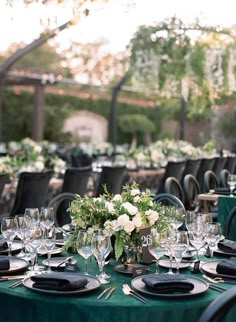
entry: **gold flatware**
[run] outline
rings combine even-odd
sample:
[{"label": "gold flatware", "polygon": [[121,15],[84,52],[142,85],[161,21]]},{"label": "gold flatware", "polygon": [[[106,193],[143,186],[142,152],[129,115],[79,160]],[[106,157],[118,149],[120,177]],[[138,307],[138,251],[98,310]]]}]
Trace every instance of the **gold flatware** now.
[{"label": "gold flatware", "polygon": [[105,288],[102,292],[97,298],[98,299],[99,299],[107,292],[113,287],[111,286],[109,286]]},{"label": "gold flatware", "polygon": [[123,284],[123,291],[125,295],[129,295],[134,297],[140,301],[146,304],[150,302],[144,297],[130,288],[128,284]]},{"label": "gold flatware", "polygon": [[108,300],[109,298],[115,290],[116,288],[116,286],[115,286],[111,287],[111,288],[105,298],[105,300]]}]

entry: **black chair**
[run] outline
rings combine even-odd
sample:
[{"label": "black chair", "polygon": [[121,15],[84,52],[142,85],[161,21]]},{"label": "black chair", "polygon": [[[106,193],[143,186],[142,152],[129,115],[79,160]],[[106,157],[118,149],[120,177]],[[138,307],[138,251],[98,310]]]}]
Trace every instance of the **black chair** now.
[{"label": "black chair", "polygon": [[196,179],[193,175],[189,174],[188,174],[184,177],[183,184],[183,189],[185,197],[185,206],[186,210],[197,211],[199,211],[200,207],[200,202],[198,199],[198,194],[200,194],[200,188],[198,183]]},{"label": "black chair", "polygon": [[177,197],[171,194],[167,193],[162,193],[154,196],[153,201],[157,203],[160,203],[167,206],[174,206],[174,207],[183,209],[185,212],[185,207],[181,200]]},{"label": "black chair", "polygon": [[13,206],[10,212],[10,216],[14,216],[17,214],[24,214],[25,208],[38,208],[45,207],[47,202],[48,194],[49,182],[52,176],[52,171],[46,171],[44,172],[24,172],[20,173],[18,182]]},{"label": "black chair", "polygon": [[69,192],[71,193],[75,193],[81,196],[82,197],[86,194],[87,190],[88,180],[92,173],[92,168],[93,167],[89,166],[88,167],[72,168],[67,168],[64,175],[63,185],[62,186],[61,193]]},{"label": "black chair", "polygon": [[212,166],[212,171],[216,174],[217,178],[219,178],[221,170],[223,170],[225,167],[227,162],[227,158],[225,157],[215,157],[215,161],[213,167]]},{"label": "black chair", "polygon": [[229,156],[226,163],[225,168],[226,169],[232,174],[236,174],[236,156]]},{"label": "black chair", "polygon": [[92,157],[90,156],[82,150],[78,148],[75,148],[71,153],[70,158],[70,162],[72,167],[78,167],[91,166],[92,162]]},{"label": "black chair", "polygon": [[201,193],[205,192],[204,191],[204,175],[206,171],[211,170],[212,170],[215,160],[214,158],[209,159],[207,158],[202,158],[201,161],[200,166],[197,173],[196,178],[199,184]]},{"label": "black chair", "polygon": [[189,174],[193,175],[195,178],[197,175],[198,171],[201,164],[201,159],[187,159],[186,162],[185,167],[181,181],[181,185],[182,184],[185,176]]},{"label": "black chair", "polygon": [[234,231],[235,233],[236,229],[236,207],[234,207],[230,212],[225,222],[225,229],[224,234],[226,239],[231,239],[230,236],[230,230],[231,232]]},{"label": "black chair", "polygon": [[[217,298],[211,302],[203,312],[198,320],[198,322],[221,322],[226,320],[227,316],[230,312],[231,308],[236,305],[236,286],[234,286],[221,294],[217,296]],[[232,317],[231,321],[235,320],[235,317]]]},{"label": "black chair", "polygon": [[167,193],[171,194],[175,196],[182,201],[183,205],[184,203],[184,193],[182,188],[179,182],[176,178],[172,177],[168,177],[165,182],[164,189],[165,193]]},{"label": "black chair", "polygon": [[186,161],[184,160],[180,161],[169,161],[166,166],[165,171],[158,188],[156,194],[164,193],[165,191],[164,186],[165,188],[165,182],[168,177],[174,177],[180,182],[182,178],[184,172]]},{"label": "black chair", "polygon": [[60,227],[61,227],[66,224],[70,224],[71,222],[71,218],[69,212],[67,211],[69,207],[71,201],[75,198],[75,194],[74,193],[66,192],[68,193],[63,193],[59,194],[52,199],[51,200],[48,204],[48,207],[53,207],[54,211],[54,220],[55,226]]},{"label": "black chair", "polygon": [[105,186],[108,192],[112,194],[120,194],[122,190],[122,186],[123,186],[127,171],[126,167],[125,166],[117,167],[104,166],[103,165],[101,174],[99,179],[98,182],[97,188],[95,188],[95,196],[98,197],[103,194],[104,194],[105,190]]},{"label": "black chair", "polygon": [[204,177],[204,193],[208,193],[210,190],[214,190],[215,188],[219,187],[219,183],[218,179],[215,174],[212,170],[209,170],[205,172]]},{"label": "black chair", "polygon": [[225,187],[225,188],[229,187],[228,183],[227,182],[228,175],[231,173],[226,169],[222,169],[220,173],[219,178],[220,187]]},{"label": "black chair", "polygon": [[5,185],[6,184],[10,182],[9,176],[6,174],[0,174],[0,198],[1,198]]}]

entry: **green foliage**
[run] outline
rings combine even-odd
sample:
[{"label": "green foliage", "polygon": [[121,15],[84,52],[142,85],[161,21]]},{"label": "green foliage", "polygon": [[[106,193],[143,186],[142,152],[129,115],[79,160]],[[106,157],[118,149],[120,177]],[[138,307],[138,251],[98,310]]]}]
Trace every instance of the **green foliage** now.
[{"label": "green foliage", "polygon": [[118,119],[119,126],[123,132],[133,133],[136,132],[154,132],[155,130],[155,126],[153,122],[144,115],[134,114],[126,114],[128,115],[124,115],[120,116],[119,121]]}]

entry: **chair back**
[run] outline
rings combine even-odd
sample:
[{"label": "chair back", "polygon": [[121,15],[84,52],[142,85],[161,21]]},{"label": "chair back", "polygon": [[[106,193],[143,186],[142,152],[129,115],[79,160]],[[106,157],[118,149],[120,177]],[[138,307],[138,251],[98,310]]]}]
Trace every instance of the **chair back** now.
[{"label": "chair back", "polygon": [[168,177],[173,177],[180,181],[181,181],[184,172],[186,161],[184,160],[180,161],[169,161],[166,166],[164,174],[160,182],[159,186],[157,190],[157,194],[164,193],[165,191],[165,182]]},{"label": "chair back", "polygon": [[236,238],[230,238],[232,237],[231,235],[235,236],[236,224],[236,207],[234,207],[230,212],[226,219],[225,224],[225,229],[224,234],[226,239],[231,239],[235,240]]},{"label": "chair back", "polygon": [[236,156],[229,156],[226,163],[225,168],[232,174],[236,174]]},{"label": "chair back", "polygon": [[71,218],[69,213],[67,210],[69,207],[71,201],[75,198],[75,194],[74,193],[66,192],[64,193],[59,194],[49,201],[51,202],[48,203],[48,207],[53,207],[54,211],[54,222],[56,227],[62,227],[63,225],[71,223]]},{"label": "chair back", "polygon": [[10,182],[9,176],[6,174],[0,174],[0,198],[1,198],[5,185],[5,184]]},{"label": "chair back", "polygon": [[168,177],[165,182],[165,184],[164,188],[165,192],[173,195],[177,197],[184,203],[184,193],[182,188],[178,180],[174,177]]},{"label": "chair back", "polygon": [[72,168],[67,168],[65,172],[64,177],[61,193],[69,192],[71,193],[75,193],[81,196],[82,197],[86,194],[87,190],[88,180],[92,173],[92,168],[93,167],[89,166],[88,167]]},{"label": "chair back", "polygon": [[181,200],[177,197],[169,193],[162,193],[154,196],[153,201],[157,203],[160,203],[167,206],[174,206],[174,207],[183,209],[185,212],[185,207]]},{"label": "chair back", "polygon": [[101,174],[98,183],[97,188],[95,192],[95,196],[98,197],[104,193],[105,192],[104,187],[105,185],[107,190],[107,191],[112,194],[120,194],[122,190],[122,187],[125,181],[125,177],[127,172],[127,170],[125,166],[116,167],[104,166],[103,165]]},{"label": "chair back", "polygon": [[14,202],[12,209],[10,213],[11,216],[15,216],[17,214],[23,214],[26,208],[38,208],[45,207],[47,202],[48,194],[49,182],[52,176],[52,171],[46,171],[44,172],[24,172],[20,173],[16,191]]},{"label": "chair back", "polygon": [[194,175],[192,176],[196,177],[201,163],[201,159],[187,159],[186,162],[185,167],[182,178],[181,182],[183,182],[185,176],[189,174]]},{"label": "chair back", "polygon": [[205,172],[204,177],[204,192],[206,193],[210,191],[210,190],[214,190],[215,188],[219,187],[219,183],[218,179],[215,174],[212,170],[209,170]]},{"label": "chair back", "polygon": [[235,286],[218,295],[206,308],[203,312],[198,320],[198,322],[219,322],[226,321],[227,317],[227,314],[230,313],[230,309],[236,304],[236,286]]},{"label": "chair back", "polygon": [[188,174],[184,177],[183,184],[183,189],[185,197],[185,204],[186,210],[197,211],[200,209],[200,203],[198,199],[198,194],[200,194],[200,188],[198,183],[196,179],[193,175],[189,174]]},{"label": "chair back", "polygon": [[220,187],[226,187],[224,188],[228,187],[227,179],[229,174],[231,173],[226,169],[222,169],[219,176]]},{"label": "chair back", "polygon": [[196,178],[199,184],[201,193],[204,192],[204,175],[206,171],[211,170],[212,170],[215,160],[214,158],[209,159],[207,158],[202,158],[201,161],[198,172],[197,173]]},{"label": "chair back", "polygon": [[216,174],[217,178],[220,176],[220,171],[224,169],[227,162],[228,161],[226,157],[215,157],[215,161],[213,166],[212,171]]}]

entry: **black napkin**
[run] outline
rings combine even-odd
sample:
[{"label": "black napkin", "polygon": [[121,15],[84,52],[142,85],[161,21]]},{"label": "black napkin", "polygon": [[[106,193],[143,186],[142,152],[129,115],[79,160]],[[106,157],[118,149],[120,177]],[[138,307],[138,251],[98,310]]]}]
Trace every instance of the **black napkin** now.
[{"label": "black napkin", "polygon": [[0,258],[0,270],[9,270],[10,266],[10,263],[9,258]]},{"label": "black napkin", "polygon": [[236,258],[234,257],[229,257],[231,258],[221,261],[216,267],[216,272],[220,274],[228,275],[232,275],[236,276]]},{"label": "black napkin", "polygon": [[230,193],[230,189],[227,187],[216,187],[214,190],[215,193],[225,195],[229,195]]},{"label": "black napkin", "polygon": [[61,291],[71,291],[81,289],[85,287],[88,282],[88,280],[84,277],[75,273],[56,272],[53,272],[49,273],[45,273],[37,275],[31,277],[32,281],[34,281],[33,287],[36,288],[52,290]]},{"label": "black napkin", "polygon": [[236,242],[231,240],[225,239],[223,240],[218,242],[218,248],[223,251],[227,252],[236,253]]},{"label": "black napkin", "polygon": [[4,239],[0,239],[0,251],[8,249],[8,245],[6,240]]},{"label": "black napkin", "polygon": [[179,275],[158,274],[156,275],[148,275],[143,277],[142,280],[145,284],[147,288],[158,293],[169,293],[180,292],[182,293],[191,291],[194,287],[194,285],[184,277]]}]

